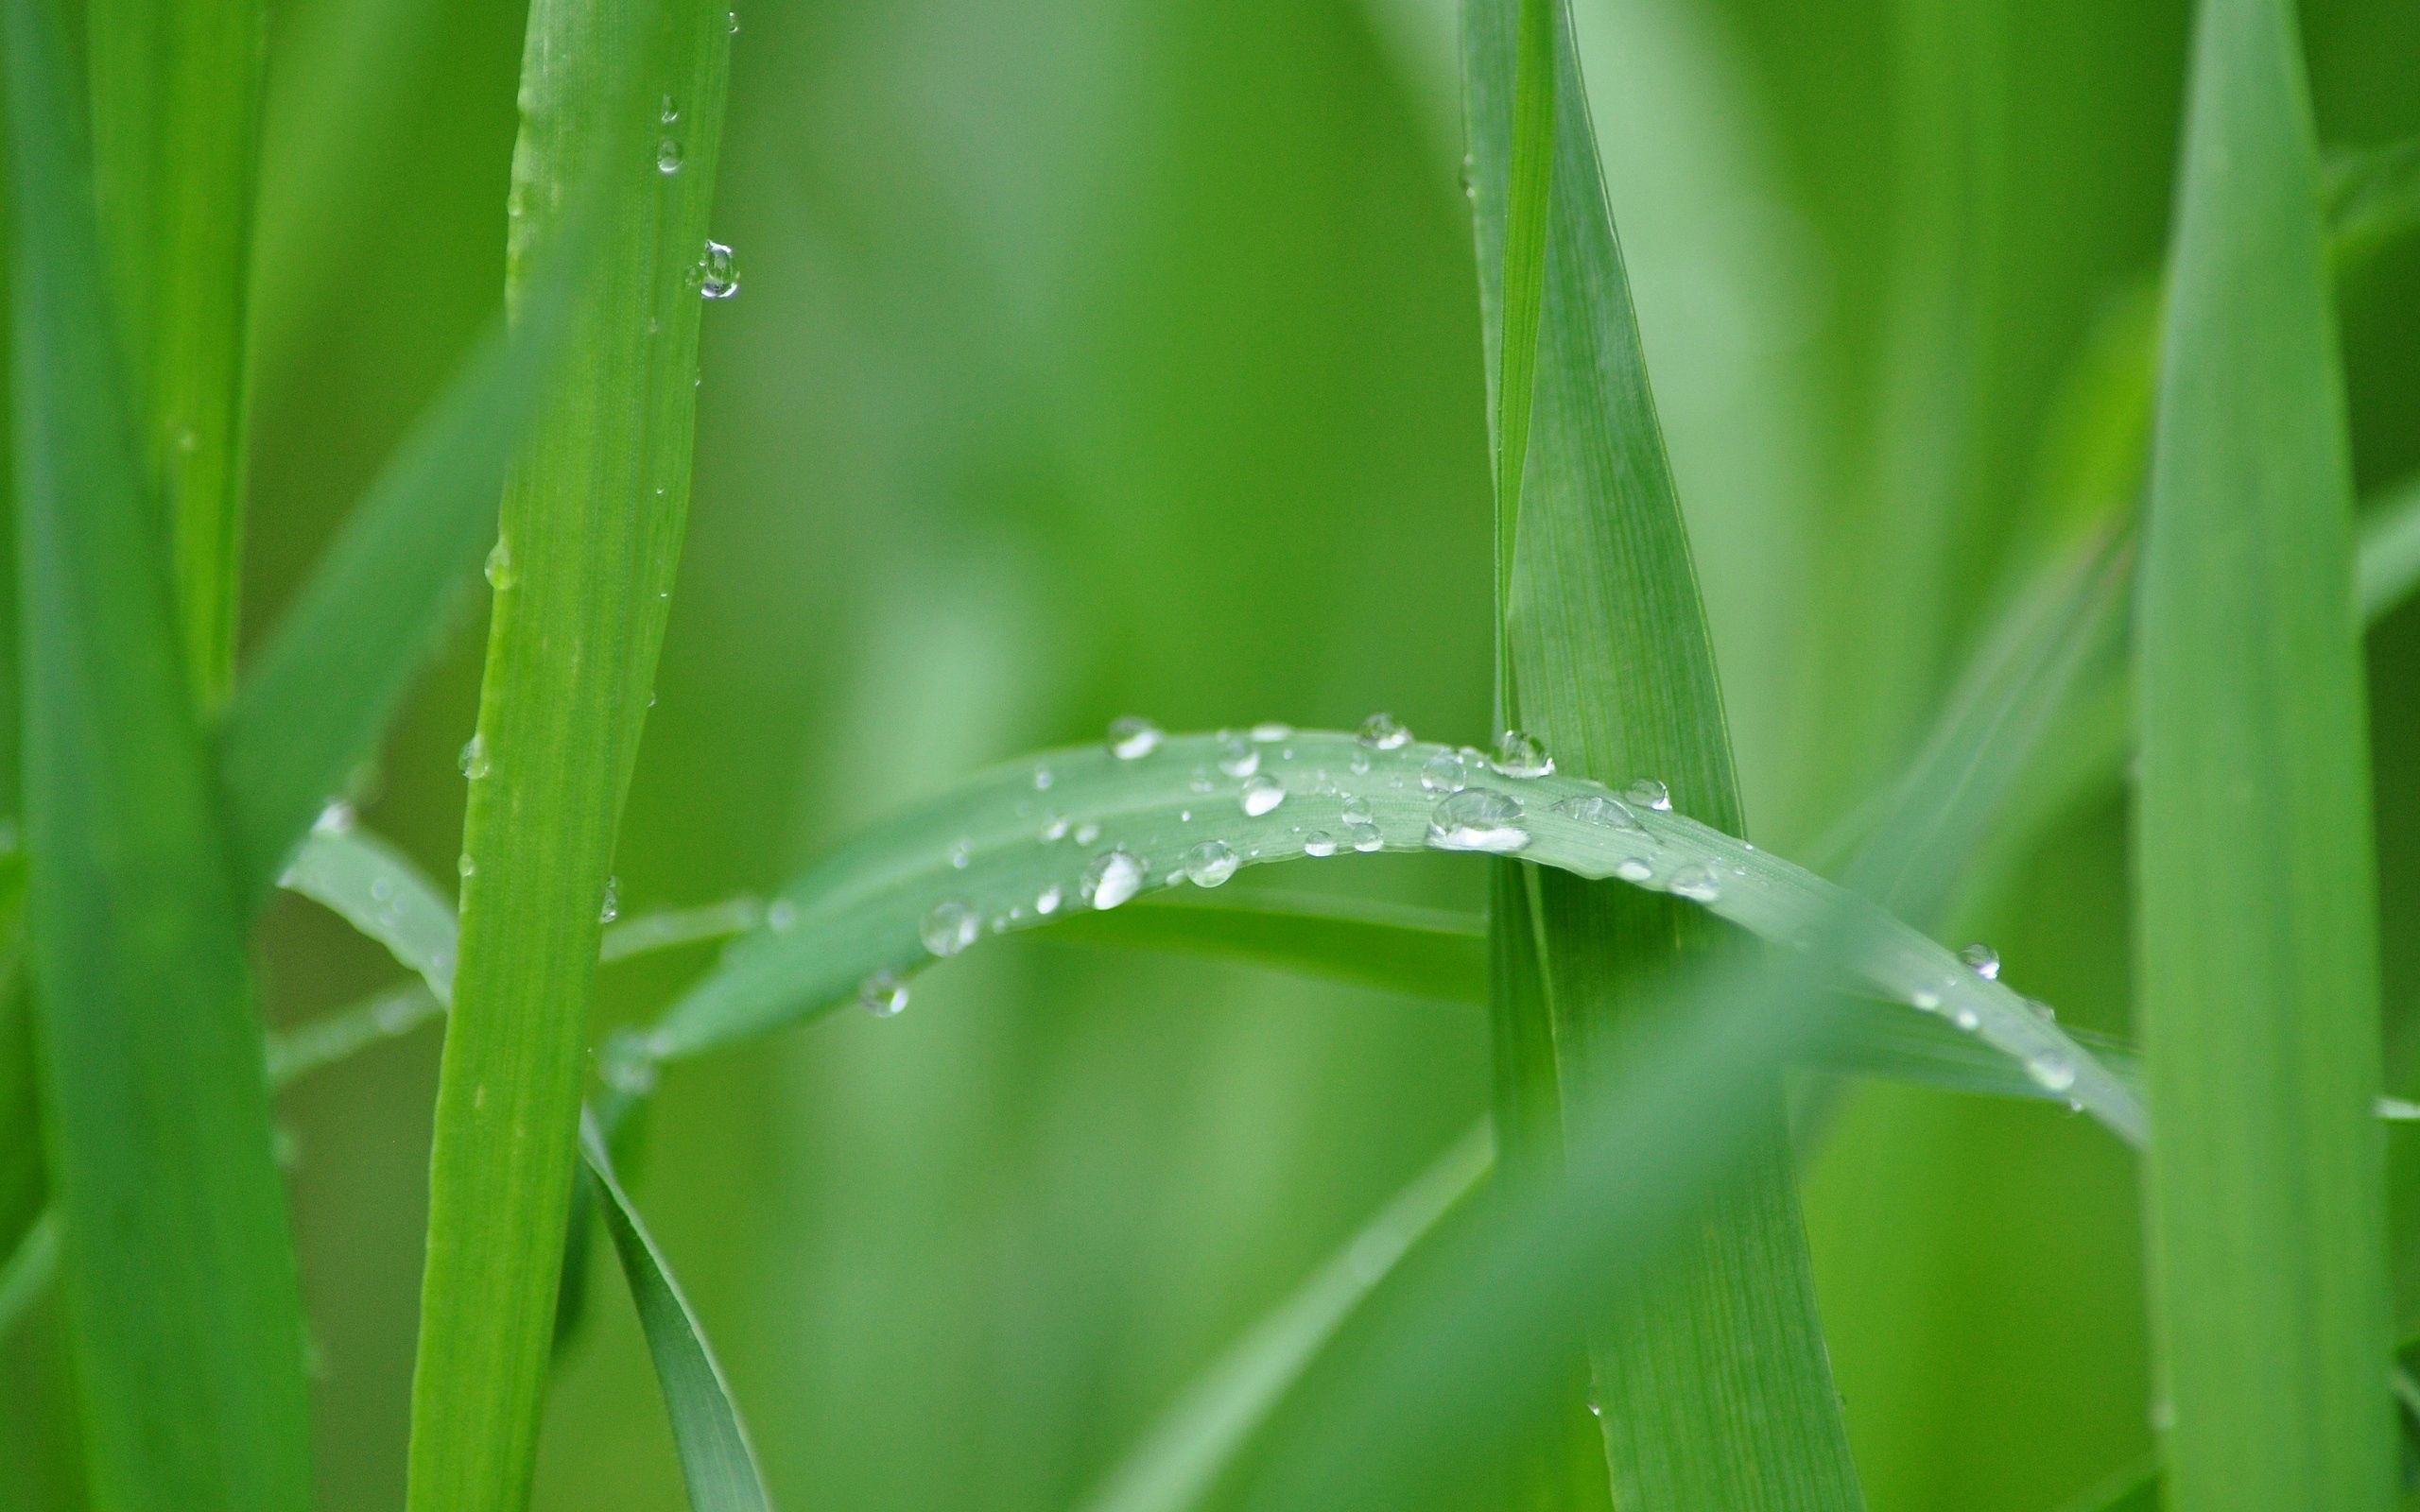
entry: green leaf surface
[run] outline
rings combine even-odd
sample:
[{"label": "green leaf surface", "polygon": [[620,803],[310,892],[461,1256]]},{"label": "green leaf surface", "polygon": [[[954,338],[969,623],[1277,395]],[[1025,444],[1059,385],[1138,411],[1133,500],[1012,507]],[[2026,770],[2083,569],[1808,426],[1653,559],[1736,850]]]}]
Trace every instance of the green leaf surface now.
[{"label": "green leaf surface", "polygon": [[[605,230],[595,273],[582,276],[563,371],[524,435],[505,494],[492,577],[495,592],[477,730],[471,746],[459,951],[437,1101],[406,1502],[413,1512],[518,1512],[527,1498],[555,1314],[595,967],[620,809],[635,759],[686,513],[701,284],[728,62],[727,10],[694,0],[542,1],[531,9],[524,59],[507,295],[516,310],[543,259],[561,254],[590,152],[609,153],[592,202],[576,212]],[[664,136],[679,141],[677,172],[658,167]]]},{"label": "green leaf surface", "polygon": [[[1567,768],[1603,780],[1661,779],[1686,811],[1729,833],[1743,829],[1712,647],[1599,166],[1567,12],[1546,0],[1470,0],[1463,9],[1463,70],[1482,285],[1505,289],[1486,315],[1501,335],[1486,344],[1500,363],[1497,492],[1503,658],[1497,705],[1507,722],[1541,737]],[[1626,1508],[1858,1506],[1860,1503],[1815,1303],[1778,1080],[1748,1114],[1755,1146],[1662,1272],[1600,1318],[1589,1349],[1615,1501]],[[1715,927],[1685,902],[1525,870],[1495,885],[1497,1094],[1508,1165],[1526,1158],[1520,1128],[1554,1125],[1558,1085],[1601,1075],[1664,979],[1714,942]],[[1536,279],[1537,310],[1520,303]]]},{"label": "green leaf surface", "polygon": [[41,880],[30,912],[48,1180],[60,1214],[67,1302],[95,1497],[111,1508],[282,1512],[308,1501],[310,1471],[301,1299],[271,1142],[263,1055],[204,743],[191,709],[164,557],[112,354],[117,339],[94,268],[102,265],[73,130],[80,113],[62,92],[64,48],[41,0],[9,0],[5,20],[13,212],[13,384],[25,685],[26,850]]},{"label": "green leaf surface", "polygon": [[2355,1509],[2393,1505],[2394,1465],[2381,1141],[2370,1113],[2380,1080],[2376,889],[2343,399],[2320,220],[2319,170],[2292,8],[2283,0],[2207,0],[2200,9],[2174,242],[2136,631],[2140,758],[2136,826],[2139,1011],[2155,1130],[2147,1168],[2154,1334],[2175,1421],[2167,1437],[2167,1504],[2180,1512],[2303,1505]]},{"label": "green leaf surface", "polygon": [[581,1149],[589,1177],[603,1199],[600,1210],[629,1285],[659,1377],[693,1512],[762,1512],[771,1504],[723,1376],[690,1307],[635,1209],[614,1175],[607,1144],[593,1117],[582,1116]]}]

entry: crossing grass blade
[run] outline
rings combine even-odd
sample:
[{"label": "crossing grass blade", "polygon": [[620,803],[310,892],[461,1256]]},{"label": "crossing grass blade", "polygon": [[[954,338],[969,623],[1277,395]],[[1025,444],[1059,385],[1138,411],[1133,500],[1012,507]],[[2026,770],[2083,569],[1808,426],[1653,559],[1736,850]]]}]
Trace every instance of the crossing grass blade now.
[{"label": "crossing grass blade", "polygon": [[2141,774],[2136,816],[2139,1009],[2155,1131],[2147,1168],[2154,1335],[2175,1420],[2167,1437],[2167,1504],[2180,1512],[2296,1505],[2354,1509],[2392,1505],[2394,1466],[2380,1137],[2369,1114],[2380,1079],[2376,889],[2343,399],[2321,228],[2319,170],[2292,8],[2283,0],[2207,0],[2200,7],[2177,213],[2136,634]]},{"label": "crossing grass blade", "polygon": [[[1693,563],[1654,406],[1566,13],[1561,5],[1473,0],[1464,7],[1464,77],[1483,289],[1498,284],[1499,412],[1528,404],[1526,427],[1500,426],[1497,514],[1503,562],[1500,710],[1573,769],[1610,782],[1650,775],[1668,782],[1683,808],[1727,833],[1743,829],[1723,713]],[[1855,1506],[1861,1503],[1820,1329],[1778,1081],[1748,1111],[1754,1148],[1655,1279],[1599,1318],[1588,1349],[1616,1503],[1627,1508]],[[1639,1009],[1675,971],[1711,947],[1719,927],[1674,900],[1509,868],[1495,885],[1499,1123],[1553,1125],[1556,1085],[1602,1078]],[[1538,275],[1534,375],[1517,369],[1529,314],[1512,297]],[[1529,167],[1541,136],[1550,145],[1552,173]],[[1507,1164],[1521,1156],[1508,1131]]]},{"label": "crossing grass blade", "polygon": [[[522,136],[515,150],[509,296],[516,301],[542,258],[559,253],[590,143],[614,144],[590,215],[605,235],[595,277],[582,279],[565,372],[525,434],[502,506],[488,655],[471,758],[459,953],[438,1093],[406,1498],[411,1512],[515,1512],[527,1503],[555,1314],[603,896],[662,636],[687,503],[701,267],[721,122],[730,37],[725,9],[693,0],[619,0],[604,6],[544,0],[532,8],[524,60]],[[678,140],[677,172],[659,170],[663,136]]]},{"label": "crossing grass blade", "polygon": [[247,429],[245,337],[267,15],[264,0],[228,0],[198,7],[176,0],[93,0],[86,18],[95,195],[140,454],[150,490],[166,508],[180,636],[198,707],[216,709],[228,691],[234,648]]},{"label": "crossing grass blade", "polygon": [[263,1057],[204,743],[190,705],[168,579],[112,355],[117,341],[94,269],[100,254],[65,81],[64,48],[42,0],[9,0],[4,16],[14,232],[12,300],[28,857],[42,878],[30,913],[48,1181],[60,1211],[67,1302],[93,1489],[99,1503],[117,1508],[296,1510],[308,1501],[310,1467],[300,1292],[271,1145]]}]

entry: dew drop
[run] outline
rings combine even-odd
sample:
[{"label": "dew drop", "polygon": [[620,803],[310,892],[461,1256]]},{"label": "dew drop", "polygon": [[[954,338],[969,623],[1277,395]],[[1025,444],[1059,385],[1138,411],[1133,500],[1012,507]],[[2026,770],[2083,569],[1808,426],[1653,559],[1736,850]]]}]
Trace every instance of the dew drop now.
[{"label": "dew drop", "polygon": [[1375,852],[1383,848],[1384,840],[1382,833],[1374,824],[1363,822],[1346,824],[1346,838],[1356,851],[1365,853]]},{"label": "dew drop", "polygon": [[1444,751],[1430,758],[1423,766],[1420,780],[1425,790],[1436,794],[1452,794],[1462,790],[1466,784],[1466,774],[1462,759],[1454,752]]},{"label": "dew drop", "polygon": [[660,141],[656,157],[656,163],[660,174],[668,177],[677,175],[683,165],[683,151],[679,140],[667,134]]},{"label": "dew drop", "polygon": [[1216,887],[1230,879],[1240,866],[1240,858],[1232,847],[1221,841],[1210,840],[1194,846],[1185,854],[1183,864],[1183,874],[1195,885],[1203,887]]},{"label": "dew drop", "polygon": [[1496,751],[1490,764],[1498,774],[1516,779],[1533,779],[1552,774],[1554,768],[1552,758],[1536,738],[1521,730],[1507,729],[1498,738]]},{"label": "dew drop", "polygon": [[482,779],[491,773],[492,765],[481,735],[475,732],[461,748],[457,764],[463,777],[474,781]]},{"label": "dew drop", "polygon": [[1146,871],[1144,863],[1121,848],[1112,850],[1095,858],[1083,874],[1081,885],[1083,899],[1096,910],[1113,909],[1132,898],[1141,888]]},{"label": "dew drop", "polygon": [[1366,826],[1374,823],[1374,815],[1366,798],[1356,796],[1346,799],[1340,818],[1348,826]]},{"label": "dew drop", "polygon": [[1972,1006],[1962,1004],[1952,1009],[1951,1022],[1960,1029],[1971,1032],[1979,1026],[1979,1014]]},{"label": "dew drop", "polygon": [[954,869],[965,869],[971,865],[972,853],[971,842],[961,838],[949,849],[949,863]]},{"label": "dew drop", "polygon": [[777,898],[767,906],[765,917],[766,926],[774,933],[786,933],[796,925],[797,908],[793,902],[785,898]]},{"label": "dew drop", "polygon": [[353,806],[342,799],[330,799],[312,823],[312,833],[340,835],[350,833],[354,827],[356,816]]},{"label": "dew drop", "polygon": [[1324,858],[1337,854],[1338,845],[1333,836],[1323,831],[1313,831],[1305,836],[1303,846],[1305,855],[1314,858]]},{"label": "dew drop", "polygon": [[735,296],[739,288],[735,255],[730,246],[709,239],[693,274],[700,296],[709,300],[725,300]]},{"label": "dew drop", "polygon": [[499,592],[509,591],[515,583],[514,566],[508,543],[500,535],[485,558],[483,569],[485,578],[493,590]]},{"label": "dew drop", "polygon": [[1063,890],[1057,884],[1045,886],[1036,898],[1034,907],[1036,915],[1046,917],[1055,914],[1062,905],[1063,899]]},{"label": "dew drop", "polygon": [[1287,797],[1285,786],[1266,775],[1256,775],[1245,782],[1241,790],[1240,801],[1244,814],[1249,816],[1264,816],[1277,808]]},{"label": "dew drop", "polygon": [[1188,781],[1188,787],[1191,792],[1198,794],[1207,794],[1215,791],[1216,783],[1209,774],[1207,768],[1197,768]]},{"label": "dew drop", "polygon": [[1251,740],[1265,744],[1282,741],[1291,736],[1294,732],[1293,727],[1281,721],[1264,721],[1252,727],[1249,732]]},{"label": "dew drop", "polygon": [[1930,1013],[1938,1011],[1943,1001],[1938,993],[1927,988],[1917,988],[1909,995],[1911,1005],[1920,1011]]},{"label": "dew drop", "polygon": [[1046,790],[1050,788],[1054,780],[1051,770],[1046,766],[1037,766],[1032,775],[1032,785],[1037,790]]},{"label": "dew drop", "polygon": [[619,917],[618,880],[616,876],[609,875],[605,882],[600,902],[599,915],[600,922],[612,922]]},{"label": "dew drop", "polygon": [[952,956],[965,950],[977,936],[980,926],[979,915],[964,902],[945,899],[935,905],[925,917],[920,931],[922,940],[926,949],[937,956]]},{"label": "dew drop", "polygon": [[1720,881],[1708,868],[1693,865],[1683,867],[1674,872],[1668,884],[1669,890],[1677,896],[1699,902],[1711,902],[1719,899],[1720,892]]},{"label": "dew drop", "polygon": [[1361,723],[1357,732],[1357,739],[1361,745],[1376,750],[1394,750],[1408,744],[1411,738],[1411,732],[1390,713],[1381,712],[1373,713]]},{"label": "dew drop", "polygon": [[1529,843],[1530,835],[1519,822],[1523,813],[1521,802],[1509,794],[1479,786],[1456,792],[1437,804],[1426,838],[1435,849],[1506,853],[1519,850]]},{"label": "dew drop", "polygon": [[2002,966],[1997,952],[1986,944],[1975,943],[1964,947],[1960,954],[1961,960],[1978,976],[1985,980],[1997,980]]},{"label": "dew drop", "polygon": [[1041,833],[1041,839],[1046,843],[1062,840],[1069,833],[1070,822],[1064,816],[1053,815],[1046,822]]},{"label": "dew drop", "polygon": [[1101,833],[1100,827],[1097,822],[1087,821],[1076,826],[1073,832],[1074,842],[1081,846],[1089,846],[1098,840]]},{"label": "dew drop", "polygon": [[2065,1051],[2054,1047],[2034,1052],[2025,1057],[2024,1068],[2029,1077],[2045,1091],[2055,1094],[2064,1093],[2075,1085],[2078,1074],[2076,1065]]},{"label": "dew drop", "polygon": [[1651,880],[1654,874],[1653,868],[1647,862],[1638,858],[1627,857],[1616,864],[1614,870],[1616,877],[1634,884],[1643,884]]},{"label": "dew drop", "polygon": [[1160,728],[1148,719],[1130,715],[1117,718],[1108,727],[1107,743],[1111,754],[1120,761],[1131,761],[1149,755],[1160,747],[1165,734]]},{"label": "dew drop", "polygon": [[458,877],[466,881],[472,878],[476,872],[476,862],[466,850],[458,856],[457,869]]},{"label": "dew drop", "polygon": [[908,1005],[909,990],[906,983],[894,972],[884,969],[866,977],[860,985],[857,995],[859,1004],[876,1018],[888,1019],[896,1016]]},{"label": "dew drop", "polygon": [[1668,788],[1663,782],[1651,778],[1642,778],[1632,783],[1626,791],[1625,797],[1634,804],[1660,811],[1668,811],[1671,807]]},{"label": "dew drop", "polygon": [[1228,736],[1223,739],[1217,764],[1220,771],[1233,778],[1250,778],[1259,769],[1261,759],[1259,748],[1250,741],[1241,737]]},{"label": "dew drop", "polygon": [[1602,794],[1582,794],[1567,798],[1553,805],[1554,812],[1582,822],[1627,832],[1644,833],[1644,829],[1631,806],[1613,797]]},{"label": "dew drop", "polygon": [[676,99],[668,94],[662,96],[659,114],[660,123],[666,125],[670,125],[678,121],[681,113]]}]

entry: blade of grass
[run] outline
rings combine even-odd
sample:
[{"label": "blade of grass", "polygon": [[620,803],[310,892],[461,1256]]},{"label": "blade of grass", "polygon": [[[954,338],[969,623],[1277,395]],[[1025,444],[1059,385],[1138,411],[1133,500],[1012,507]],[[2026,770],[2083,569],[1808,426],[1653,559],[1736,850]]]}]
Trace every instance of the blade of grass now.
[{"label": "blade of grass", "polygon": [[603,1200],[599,1207],[636,1306],[661,1383],[692,1508],[697,1512],[763,1512],[771,1505],[721,1371],[687,1301],[615,1175],[606,1143],[593,1117],[582,1115],[581,1148],[589,1178]]},{"label": "blade of grass", "polygon": [[215,710],[228,691],[233,663],[239,570],[247,411],[245,337],[266,22],[264,0],[226,0],[197,6],[178,0],[91,0],[87,19],[95,196],[140,448],[152,493],[165,507],[178,619],[187,675],[199,708]]},{"label": "blade of grass", "polygon": [[431,1163],[429,1228],[414,1390],[407,1503],[412,1512],[516,1512],[527,1501],[555,1316],[593,979],[618,814],[637,751],[686,509],[700,284],[728,62],[727,11],[698,0],[622,0],[607,5],[542,0],[531,9],[524,63],[522,130],[514,160],[510,296],[564,232],[565,200],[590,142],[616,143],[593,215],[609,236],[578,306],[567,371],[525,436],[503,503],[487,664],[472,747],[458,962],[441,1072]]},{"label": "blade of grass", "polygon": [[2140,1015],[2156,1131],[2147,1166],[2154,1335],[2174,1420],[2167,1438],[2168,1504],[2181,1512],[2295,1505],[2380,1509],[2393,1503],[2394,1466],[2381,1142],[2369,1113],[2380,1083],[2374,869],[2343,404],[2321,226],[2319,172],[2294,18],[2287,0],[2204,0],[2196,31],[2136,628],[2141,768],[2136,814]]},{"label": "blade of grass", "polygon": [[[1598,779],[1661,778],[1688,811],[1723,832],[1742,829],[1711,644],[1653,402],[1568,24],[1563,7],[1475,0],[1464,8],[1464,72],[1481,223],[1505,216],[1501,264],[1489,261],[1495,236],[1480,232],[1480,283],[1503,282],[1500,407],[1510,416],[1534,382],[1534,412],[1522,433],[1502,427],[1496,520],[1509,556],[1499,586],[1505,656],[1497,702],[1506,721],[1542,736],[1560,760]],[[1856,1506],[1860,1501],[1820,1329],[1777,1080],[1753,1113],[1755,1150],[1660,1274],[1602,1318],[1588,1349],[1615,1499],[1624,1508]],[[1713,943],[1716,927],[1684,902],[1510,868],[1495,885],[1499,1125],[1554,1124],[1555,1087],[1599,1074],[1621,1025],[1672,971]],[[1512,290],[1534,275],[1541,280],[1533,377],[1512,366],[1525,344]],[[1552,174],[1524,174],[1536,136],[1555,160]],[[1542,222],[1542,235],[1525,237],[1525,215]],[[1502,104],[1509,78],[1512,103],[1509,137]],[[1508,1133],[1507,1164],[1522,1154]]]},{"label": "blade of grass", "polygon": [[2414,474],[2363,509],[2361,516],[2356,575],[2358,602],[2363,621],[2373,625],[2406,601],[2420,583],[2420,474]]},{"label": "blade of grass", "polygon": [[114,1509],[301,1508],[310,1490],[300,1294],[271,1145],[260,1030],[251,1005],[240,915],[228,885],[203,741],[191,710],[167,581],[112,355],[117,340],[93,270],[100,251],[72,130],[79,113],[62,93],[64,49],[42,0],[9,0],[5,17],[16,279],[12,286],[28,853],[42,879],[30,913],[48,1178],[61,1215],[68,1312],[95,1496]]}]

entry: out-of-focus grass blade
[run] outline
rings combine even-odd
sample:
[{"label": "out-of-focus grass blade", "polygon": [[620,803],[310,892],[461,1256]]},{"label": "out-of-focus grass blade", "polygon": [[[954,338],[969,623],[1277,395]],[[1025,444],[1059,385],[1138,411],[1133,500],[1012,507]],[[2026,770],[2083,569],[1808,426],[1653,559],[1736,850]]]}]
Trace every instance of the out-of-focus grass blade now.
[{"label": "out-of-focus grass blade", "polygon": [[[1508,420],[1528,404],[1526,426],[1498,425],[1497,510],[1504,656],[1498,699],[1505,722],[1542,736],[1561,763],[1600,780],[1662,779],[1687,811],[1726,833],[1743,829],[1713,654],[1602,178],[1566,11],[1548,0],[1469,0],[1463,9],[1463,69],[1482,288],[1497,284],[1498,412]],[[1860,1500],[1816,1310],[1778,1080],[1748,1113],[1756,1146],[1661,1272],[1599,1318],[1588,1349],[1616,1503],[1627,1508],[1858,1506]],[[1627,1022],[1679,965],[1712,945],[1720,928],[1675,900],[1524,870],[1504,872],[1495,886],[1498,1111],[1509,1168],[1524,1160],[1522,1128],[1555,1124],[1556,1087],[1598,1075],[1633,1028]],[[1530,339],[1514,294],[1538,279],[1534,376],[1514,365]]]},{"label": "out-of-focus grass blade", "polygon": [[0,1257],[14,1253],[40,1212],[46,1196],[37,1118],[36,1069],[31,1004],[24,972],[26,875],[22,852],[0,852]]},{"label": "out-of-focus grass blade", "polygon": [[2331,249],[2341,264],[2360,260],[2394,239],[2420,230],[2420,137],[2380,147],[2335,155],[2326,162],[2324,178],[2325,208],[2331,235]]},{"label": "out-of-focus grass blade", "polygon": [[[721,129],[730,34],[727,7],[700,0],[540,0],[530,9],[522,81],[523,122],[514,158],[508,300],[518,302],[542,259],[561,256],[573,215],[603,234],[594,274],[582,276],[562,374],[525,433],[505,493],[492,575],[494,596],[477,730],[469,747],[460,938],[437,1101],[406,1503],[411,1512],[517,1512],[527,1501],[555,1320],[594,974],[621,803],[635,761],[686,514],[700,297],[736,289],[727,253],[712,253],[706,232]],[[572,204],[599,141],[610,154],[590,204]]]},{"label": "out-of-focus grass blade", "polygon": [[379,837],[354,828],[341,816],[316,829],[279,879],[280,885],[329,907],[368,936],[386,946],[401,965],[420,975],[439,1001],[451,1001],[457,935],[456,907],[406,859]]},{"label": "out-of-focus grass blade", "polygon": [[112,354],[117,343],[94,269],[102,265],[86,181],[78,171],[63,48],[43,0],[8,0],[4,21],[15,251],[12,286],[28,857],[43,878],[30,910],[49,1183],[61,1213],[68,1305],[95,1496],[111,1508],[282,1510],[306,1503],[310,1465],[300,1294],[271,1143],[262,1050],[203,741],[192,713],[164,563]]},{"label": "out-of-focus grass blade", "polygon": [[180,635],[198,706],[214,710],[227,693],[234,644],[246,438],[245,340],[267,6],[260,0],[92,0],[87,14],[95,194],[137,437],[151,490],[166,507]]},{"label": "out-of-focus grass blade", "polygon": [[2361,519],[2357,567],[2357,595],[2363,619],[2373,624],[2410,597],[2415,585],[2420,585],[2420,475],[2415,475],[2365,508]]},{"label": "out-of-focus grass blade", "polygon": [[762,1512],[770,1505],[746,1435],[719,1367],[688,1304],[635,1210],[614,1176],[605,1142],[593,1118],[582,1115],[581,1148],[590,1179],[603,1199],[600,1209],[631,1290],[662,1387],[692,1507],[697,1512]]},{"label": "out-of-focus grass blade", "polygon": [[2343,398],[2319,215],[2319,171],[2293,11],[2287,0],[2203,0],[2197,26],[2137,614],[2139,1009],[2155,1134],[2147,1166],[2154,1331],[2175,1421],[2167,1437],[2167,1504],[2180,1512],[2301,1506],[2380,1509],[2392,1504],[2394,1468],[2380,1136],[2369,1113],[2380,1081],[2376,891]]},{"label": "out-of-focus grass blade", "polygon": [[1490,1166],[1490,1137],[1484,1124],[1468,1131],[1357,1231],[1329,1261],[1252,1328],[1160,1416],[1096,1491],[1079,1503],[1080,1512],[1178,1512],[1196,1505],[1236,1452],[1355,1309],[1446,1212],[1475,1190]]},{"label": "out-of-focus grass blade", "polygon": [[1382,749],[1352,735],[1302,730],[1258,743],[1219,735],[1165,736],[1150,755],[1124,761],[1100,748],[1056,751],[997,769],[841,847],[768,903],[763,926],[734,942],[717,968],[681,995],[633,1051],[658,1062],[705,1053],[855,1000],[889,1009],[904,997],[903,974],[992,934],[1032,927],[1197,877],[1221,883],[1236,867],[1377,849],[1517,854],[1542,866],[1682,898],[1773,943],[1801,944],[1815,922],[1837,914],[1849,921],[1843,951],[1852,973],[1885,996],[1936,1013],[2133,1142],[2144,1126],[2135,1095],[2005,984],[1979,976],[1948,950],[1813,873],[1684,816],[1566,773],[1507,778],[1473,752],[1414,740]]}]

